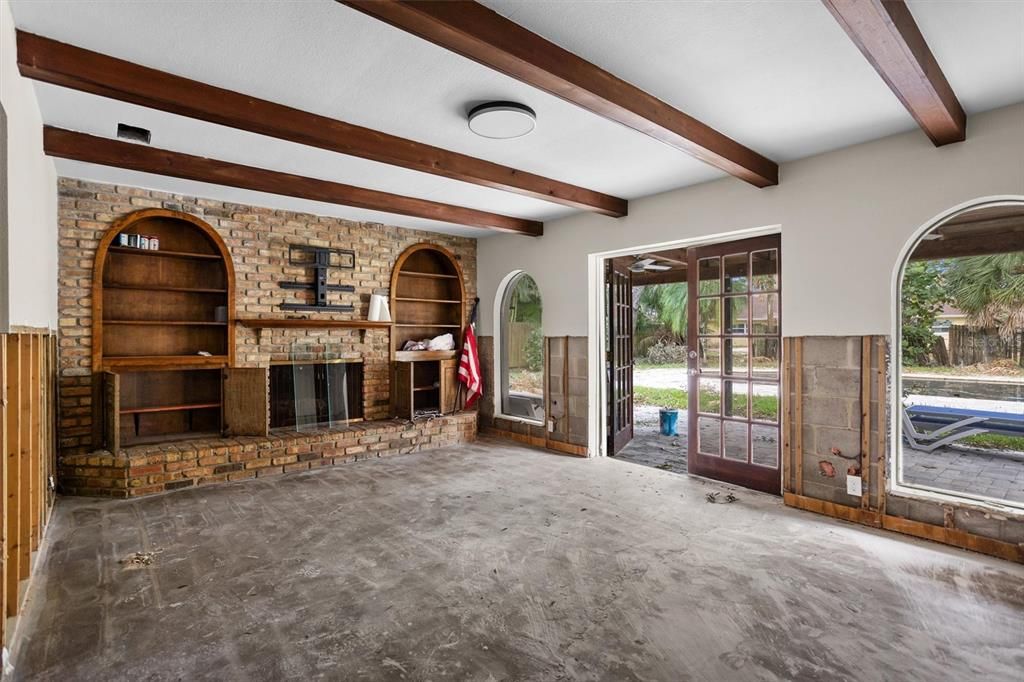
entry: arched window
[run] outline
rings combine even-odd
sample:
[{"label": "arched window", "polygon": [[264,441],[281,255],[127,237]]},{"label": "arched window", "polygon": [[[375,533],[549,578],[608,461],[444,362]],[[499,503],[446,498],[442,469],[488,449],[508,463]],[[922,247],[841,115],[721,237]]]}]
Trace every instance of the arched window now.
[{"label": "arched window", "polygon": [[903,263],[899,291],[899,336],[895,356],[901,403],[898,407],[897,486],[920,489],[961,497],[1024,507],[1024,202],[1002,202],[965,210],[942,221],[922,235]]},{"label": "arched window", "polygon": [[539,289],[535,281],[526,273],[520,271],[510,274],[505,280],[496,317],[498,321],[498,355],[499,390],[496,396],[497,410],[501,415],[540,423],[544,422],[544,339],[542,329],[542,303]]}]

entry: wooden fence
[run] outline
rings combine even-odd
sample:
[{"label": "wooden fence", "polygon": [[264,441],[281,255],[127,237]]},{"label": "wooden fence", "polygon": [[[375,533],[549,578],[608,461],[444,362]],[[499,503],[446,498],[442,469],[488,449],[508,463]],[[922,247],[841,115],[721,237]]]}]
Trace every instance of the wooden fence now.
[{"label": "wooden fence", "polygon": [[1011,360],[1024,367],[1024,330],[1008,339],[999,336],[996,329],[974,329],[964,326],[951,326],[949,330],[949,346],[948,351],[950,364],[954,366],[962,366],[980,363],[989,363],[999,360]]},{"label": "wooden fence", "polygon": [[507,327],[509,335],[508,344],[509,361],[508,365],[510,369],[515,369],[526,368],[528,364],[526,349],[530,334],[533,329],[537,327],[537,323],[527,322],[510,322]]},{"label": "wooden fence", "polygon": [[52,482],[56,467],[55,397],[56,349],[55,335],[46,333],[0,333],[0,440],[3,450],[0,468],[0,511],[2,515],[0,526],[0,553],[2,557],[0,601],[4,616],[0,618],[0,639],[7,643],[6,618],[19,615],[23,594],[23,583],[30,575],[32,552],[38,549],[50,512],[54,497]]}]

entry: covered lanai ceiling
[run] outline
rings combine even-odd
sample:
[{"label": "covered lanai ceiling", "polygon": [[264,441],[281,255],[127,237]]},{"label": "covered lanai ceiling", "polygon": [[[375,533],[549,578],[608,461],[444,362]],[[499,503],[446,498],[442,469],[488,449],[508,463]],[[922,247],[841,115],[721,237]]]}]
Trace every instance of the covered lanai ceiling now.
[{"label": "covered lanai ceiling", "polygon": [[[446,149],[628,200],[725,176],[723,172],[661,142],[332,0],[270,3],[226,2],[147,2],[11,0],[17,29],[198,81]],[[756,152],[781,163],[916,128],[917,124],[822,2],[527,2],[485,0],[488,7],[694,117]],[[113,139],[119,122],[152,130],[152,147],[539,221],[550,221],[581,209],[300,144],[40,82],[35,85],[45,124]],[[922,33],[968,116],[1024,99],[1024,2],[913,0],[908,4]],[[58,158],[59,175],[472,236],[486,236],[490,231],[415,217],[259,192]],[[525,138],[492,141],[472,134],[465,114],[475,103],[511,99],[536,111],[537,129]]]}]

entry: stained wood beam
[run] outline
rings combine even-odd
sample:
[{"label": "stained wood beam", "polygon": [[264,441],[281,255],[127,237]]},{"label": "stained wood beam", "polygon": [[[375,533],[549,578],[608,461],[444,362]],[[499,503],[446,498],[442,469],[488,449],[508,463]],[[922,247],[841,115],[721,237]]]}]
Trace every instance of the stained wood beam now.
[{"label": "stained wood beam", "polygon": [[925,240],[920,242],[910,256],[910,260],[937,260],[960,257],[989,255],[1015,252],[1024,250],[1024,226],[1016,229],[982,235]]},{"label": "stained wood beam", "polygon": [[543,224],[539,222],[344,184],[227,162],[45,126],[44,131],[44,152],[50,156],[178,178],[421,218],[468,226],[534,236],[543,235]]},{"label": "stained wood beam", "polygon": [[337,0],[343,4],[563,99],[594,113],[657,139],[758,187],[778,184],[777,164],[642,90],[532,32],[482,5],[468,0],[427,0],[419,1]]},{"label": "stained wood beam", "polygon": [[31,79],[280,139],[504,191],[615,217],[627,215],[627,202],[623,199],[466,155],[315,114],[143,66],[33,34],[17,31],[18,64],[21,74]]},{"label": "stained wood beam", "polygon": [[849,36],[936,146],[963,141],[966,135],[966,114],[923,37],[909,9],[903,0],[822,0],[825,5]]}]

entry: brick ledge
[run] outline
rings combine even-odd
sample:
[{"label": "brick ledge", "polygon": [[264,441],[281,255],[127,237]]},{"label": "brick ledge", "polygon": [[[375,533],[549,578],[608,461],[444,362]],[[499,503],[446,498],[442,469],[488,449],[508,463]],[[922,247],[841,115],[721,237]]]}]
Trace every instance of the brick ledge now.
[{"label": "brick ledge", "polygon": [[469,411],[414,423],[398,420],[360,422],[343,428],[308,431],[275,432],[267,437],[231,437],[135,446],[113,453],[104,450],[61,457],[59,464],[60,487],[62,494],[113,497],[134,497],[201,485],[268,476],[368,459],[422,451],[475,440],[477,429],[477,412]]}]

